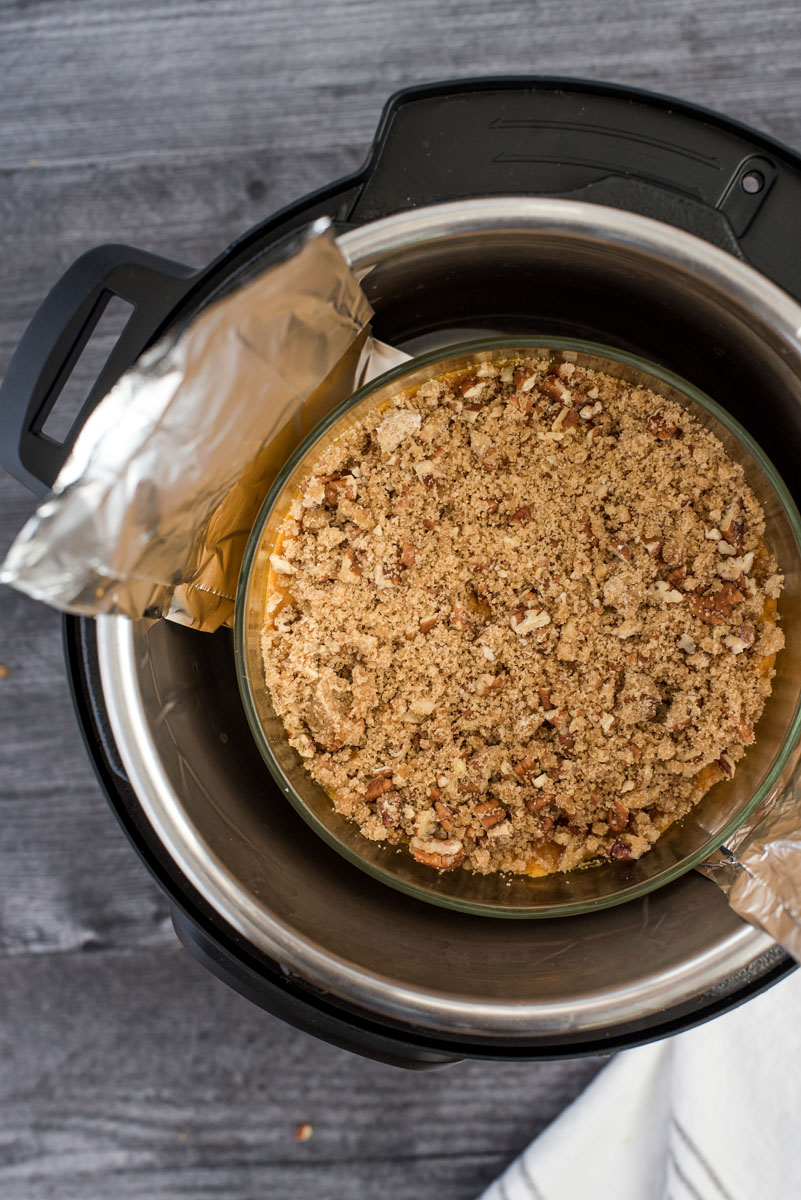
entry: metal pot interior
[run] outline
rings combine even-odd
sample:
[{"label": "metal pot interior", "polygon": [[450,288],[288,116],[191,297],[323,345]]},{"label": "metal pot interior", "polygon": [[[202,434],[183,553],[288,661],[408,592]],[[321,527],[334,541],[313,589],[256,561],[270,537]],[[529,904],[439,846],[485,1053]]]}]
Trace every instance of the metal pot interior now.
[{"label": "metal pot interior", "polygon": [[[692,1010],[710,990],[734,989],[736,973],[760,972],[772,941],[736,918],[715,885],[692,873],[643,898],[607,910],[545,922],[501,922],[425,905],[367,877],[314,836],[277,788],[257,750],[238,697],[230,634],[203,635],[164,622],[146,629],[114,617],[99,621],[98,639],[103,689],[120,755],[149,821],[175,863],[221,917],[251,944],[304,979],[359,1009],[448,1034],[522,1043],[647,1022],[670,1006]],[[555,334],[584,337],[645,356],[689,379],[735,415],[758,440],[793,489],[793,462],[801,442],[801,355],[793,337],[801,325],[801,308],[728,255],[677,231],[631,215],[565,201],[469,201],[403,215],[345,234],[340,243],[360,272],[376,314],[376,335],[412,352],[479,334]]]}]

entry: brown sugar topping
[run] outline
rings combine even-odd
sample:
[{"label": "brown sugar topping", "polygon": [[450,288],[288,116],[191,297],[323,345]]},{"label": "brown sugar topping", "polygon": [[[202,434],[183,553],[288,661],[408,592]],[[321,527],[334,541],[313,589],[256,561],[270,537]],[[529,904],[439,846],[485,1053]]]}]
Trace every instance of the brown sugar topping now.
[{"label": "brown sugar topping", "polygon": [[300,487],[275,548],[263,634],[265,678],[273,703],[307,769],[367,838],[405,845],[418,861],[434,869],[547,873],[595,860],[635,860],[715,782],[734,773],[772,688],[773,658],[783,644],[775,603],[784,581],[764,544],[764,517],[756,497],[718,440],[681,407],[649,391],[584,367],[535,359],[483,364],[428,382],[368,415],[324,451]]}]

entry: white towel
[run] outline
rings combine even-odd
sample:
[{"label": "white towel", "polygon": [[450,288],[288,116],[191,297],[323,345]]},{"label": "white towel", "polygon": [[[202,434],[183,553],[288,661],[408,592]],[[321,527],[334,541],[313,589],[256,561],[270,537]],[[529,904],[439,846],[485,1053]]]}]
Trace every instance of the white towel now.
[{"label": "white towel", "polygon": [[483,1195],[480,1200],[799,1200],[801,1196],[801,971],[743,1006],[698,1028],[659,1043],[620,1053],[569,1108],[557,1118]]}]

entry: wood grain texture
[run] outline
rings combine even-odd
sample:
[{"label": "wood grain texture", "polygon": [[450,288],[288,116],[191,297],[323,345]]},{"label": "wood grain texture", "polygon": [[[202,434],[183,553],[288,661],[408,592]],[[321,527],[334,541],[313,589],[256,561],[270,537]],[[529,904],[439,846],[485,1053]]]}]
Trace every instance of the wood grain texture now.
[{"label": "wood grain texture", "polygon": [[[0,1195],[39,1200],[187,1197],[373,1197],[384,1195],[409,1200],[436,1193],[449,1197],[473,1197],[598,1070],[600,1059],[548,1064],[467,1064],[423,1075],[356,1059],[340,1050],[314,1041],[255,1009],[173,948],[116,953],[33,956],[4,964],[4,1017],[0,1030],[0,1084],[6,1097],[0,1132]],[[292,1132],[304,1121],[315,1131],[307,1142],[295,1143]]]},{"label": "wood grain texture", "polygon": [[[5,589],[0,592],[0,661],[11,669],[0,685],[0,1194],[9,1200],[192,1197],[403,1198],[472,1196],[586,1083],[599,1062],[520,1065],[470,1064],[428,1076],[408,1076],[317,1043],[264,1015],[214,981],[177,949],[165,903],[105,807],[81,745],[64,678],[58,616]],[[801,145],[800,30],[797,0],[754,6],[751,0],[677,0],[670,6],[639,0],[603,6],[588,0],[447,0],[284,2],[277,0],[129,0],[0,0],[0,373],[44,293],[82,251],[103,241],[123,241],[200,266],[246,228],[283,204],[361,164],[387,94],[397,87],[444,77],[529,72],[586,76],[642,86],[718,108],[796,146]],[[24,489],[5,476],[0,481],[0,554],[34,505]],[[301,1119],[315,1125],[312,1141],[297,1146],[290,1133]]]}]

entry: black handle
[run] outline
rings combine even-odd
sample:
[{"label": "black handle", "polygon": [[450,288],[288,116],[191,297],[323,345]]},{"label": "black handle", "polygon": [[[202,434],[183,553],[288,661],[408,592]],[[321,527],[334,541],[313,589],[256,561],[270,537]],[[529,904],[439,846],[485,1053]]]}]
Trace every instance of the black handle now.
[{"label": "black handle", "polygon": [[791,151],[752,129],[701,107],[637,89],[587,80],[529,76],[456,80],[402,90],[387,102],[349,221],[360,223],[378,219],[403,209],[469,198],[496,196],[550,196],[594,202],[644,215],[680,227],[745,259],[796,297],[801,298],[801,255],[792,252],[799,244],[797,215],[801,204],[801,159]]},{"label": "black handle", "polygon": [[263,1009],[304,1032],[354,1053],[391,1065],[414,1070],[429,1070],[463,1061],[461,1057],[437,1046],[428,1046],[402,1035],[391,1036],[386,1032],[357,1023],[311,995],[304,997],[287,976],[269,978],[266,970],[249,967],[240,956],[228,952],[218,939],[209,938],[177,905],[171,904],[171,916],[177,936],[186,949],[220,980]]},{"label": "black handle", "polygon": [[[88,251],[69,268],[47,296],[28,327],[12,359],[0,389],[0,464],[36,494],[44,494],[52,485],[90,411],[155,336],[163,322],[187,290],[192,269],[128,246],[109,244]],[[43,425],[108,302],[114,295],[132,304],[133,311],[65,439],[60,444],[43,432]]]}]

